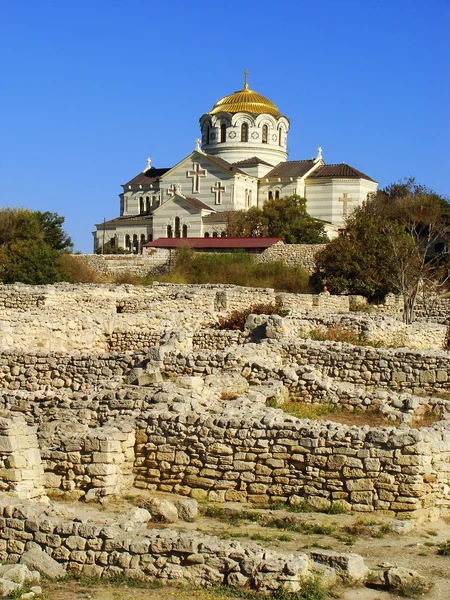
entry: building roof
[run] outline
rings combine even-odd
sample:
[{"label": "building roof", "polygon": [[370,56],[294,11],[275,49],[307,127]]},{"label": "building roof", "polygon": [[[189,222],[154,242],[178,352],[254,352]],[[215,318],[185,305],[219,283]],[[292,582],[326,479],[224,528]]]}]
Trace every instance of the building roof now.
[{"label": "building roof", "polygon": [[357,179],[364,179],[376,182],[374,180],[363,173],[344,163],[339,164],[335,164],[325,165],[320,167],[309,175],[308,178],[334,178]]},{"label": "building roof", "polygon": [[261,164],[269,166],[274,166],[269,163],[255,156],[239,161],[233,163],[234,166],[238,166],[249,165],[253,166],[254,165]]},{"label": "building roof", "polygon": [[219,212],[215,212],[211,214],[203,216],[202,219],[203,223],[207,224],[222,223],[227,223],[229,216],[233,215],[237,211],[221,211]]},{"label": "building roof", "polygon": [[277,165],[270,171],[263,178],[285,178],[294,177],[296,178],[304,176],[314,165],[315,163],[314,159],[306,159],[308,160],[290,161],[282,162]]},{"label": "building roof", "polygon": [[246,175],[246,173],[245,173],[236,166],[221,158],[217,156],[204,153],[204,154],[210,161],[214,163],[218,166],[227,171],[234,173],[240,173]]},{"label": "building roof", "polygon": [[118,225],[132,221],[144,221],[149,220],[149,223],[152,215],[148,213],[144,214],[130,215],[120,216],[116,218],[95,225],[101,228],[105,225],[105,226],[112,225]]},{"label": "building roof", "polygon": [[207,205],[199,200],[195,198],[182,196],[181,194],[177,194],[177,196],[180,196],[189,203],[193,206],[201,210],[203,210],[214,211],[215,209]]},{"label": "building roof", "polygon": [[124,184],[122,184],[122,187],[128,186],[149,185],[155,182],[164,174],[170,170],[170,168],[158,168],[152,167],[145,171],[140,173],[131,180]]},{"label": "building roof", "polygon": [[189,247],[199,249],[265,249],[281,241],[283,238],[275,237],[230,238],[224,237],[211,237],[207,238],[160,238],[144,245],[144,247],[157,248],[168,248]]}]

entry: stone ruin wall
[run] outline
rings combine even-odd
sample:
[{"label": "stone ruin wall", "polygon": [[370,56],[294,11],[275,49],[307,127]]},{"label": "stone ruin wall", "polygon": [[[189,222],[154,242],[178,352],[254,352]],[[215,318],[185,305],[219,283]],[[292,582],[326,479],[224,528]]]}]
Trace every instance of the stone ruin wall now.
[{"label": "stone ruin wall", "polygon": [[387,428],[351,428],[333,423],[312,424],[270,412],[265,418],[229,417],[225,415],[206,417],[199,423],[181,415],[154,415],[148,422],[147,428],[139,433],[137,448],[136,486],[204,498],[214,501],[248,501],[259,504],[277,501],[287,502],[295,495],[306,499],[313,505],[327,507],[331,502],[344,501],[354,511],[366,512],[384,510],[402,514],[413,514],[432,507],[449,510],[450,506],[448,494],[450,446],[449,433],[443,429],[398,431]]},{"label": "stone ruin wall", "polygon": [[166,529],[145,529],[151,515],[139,509],[115,518],[104,518],[103,522],[83,520],[70,515],[65,515],[30,502],[15,502],[10,499],[1,499],[0,504],[0,562],[17,563],[25,552],[34,548],[43,550],[73,574],[95,578],[123,576],[140,580],[150,578],[165,582],[176,582],[204,587],[214,584],[225,584],[237,587],[247,586],[267,594],[281,588],[294,592],[300,590],[302,579],[312,575],[311,562],[306,554],[297,552],[293,554],[267,550],[254,543],[242,544],[237,541],[226,541],[196,532],[183,532]]},{"label": "stone ruin wall", "polygon": [[[1,401],[13,411],[26,402],[30,408],[28,414],[33,421],[40,419],[39,436],[46,488],[62,497],[68,492],[89,501],[123,492],[132,486],[216,501],[249,501],[260,505],[275,501],[289,501],[293,496],[305,498],[314,505],[323,507],[340,500],[356,511],[387,510],[397,514],[419,514],[431,509],[450,510],[449,484],[450,436],[444,422],[419,430],[347,426],[329,422],[316,423],[293,418],[276,409],[248,410],[247,415],[176,414],[170,411],[153,408],[150,400],[142,402],[142,395],[130,393],[126,395],[111,391],[103,398],[87,398],[80,404],[80,398],[61,396],[59,392],[47,400],[52,408],[43,412],[31,393],[16,404],[14,395],[3,394]],[[91,428],[82,427],[73,420],[80,411],[98,413],[101,400],[103,425],[100,429],[98,420]],[[52,427],[51,415],[59,405],[63,418],[71,419],[66,407],[71,403],[79,406],[71,415],[72,421],[65,431]],[[22,424],[20,435],[33,435],[34,426]],[[0,436],[0,445],[12,440],[10,436]],[[16,444],[16,462],[23,453]],[[10,473],[2,472],[2,481],[7,482]],[[31,497],[29,486],[21,497]]]},{"label": "stone ruin wall", "polygon": [[[168,270],[174,255],[169,249],[155,248],[149,248],[139,255],[126,254],[122,255],[74,255],[76,259],[84,262],[101,276],[118,275],[126,272],[139,275],[144,275],[148,273],[161,272]],[[259,254],[251,254],[255,263],[280,262],[288,266],[301,266],[311,273],[315,270],[315,255],[324,248],[326,244],[286,244],[279,242]]]},{"label": "stone ruin wall", "polygon": [[[427,431],[404,433],[399,446],[390,439],[395,434],[342,426],[300,422],[273,409],[263,408],[259,413],[240,416],[239,431],[227,412],[203,420],[195,411],[191,416],[145,413],[150,408],[140,401],[113,395],[99,410],[92,395],[106,385],[120,387],[130,372],[150,360],[169,376],[239,373],[253,386],[263,386],[268,380],[283,383],[292,393],[313,399],[327,393],[325,387],[318,391],[317,376],[368,390],[444,392],[450,390],[450,370],[447,352],[376,348],[298,339],[292,335],[302,320],[315,326],[348,320],[356,329],[375,318],[349,314],[349,297],[276,294],[271,290],[255,290],[221,286],[188,286],[160,285],[136,289],[131,286],[62,286],[31,288],[26,286],[0,287],[0,312],[7,320],[16,307],[28,319],[41,320],[36,315],[57,317],[63,298],[68,313],[71,305],[87,323],[105,313],[109,321],[106,350],[99,353],[0,352],[0,381],[4,391],[1,402],[7,410],[33,415],[40,424],[38,434],[46,487],[68,493],[76,491],[89,498],[113,495],[135,478],[136,485],[228,500],[232,497],[260,502],[302,494],[323,501],[343,499],[358,510],[417,511],[432,505],[446,507],[447,432],[440,424]],[[256,301],[267,303],[279,300],[293,312],[287,320],[272,316],[271,326],[278,334],[255,346],[250,331],[220,331],[198,326],[199,318],[226,313]],[[77,425],[52,429],[45,415],[63,414],[77,393],[68,421]],[[34,402],[20,393],[42,393],[59,398],[55,407],[52,400]],[[103,421],[81,422],[88,411],[99,411]],[[315,372],[312,381],[295,374],[312,364]],[[8,460],[4,459],[3,485],[11,486]],[[186,328],[174,337],[167,329],[180,321]],[[227,440],[228,450],[216,451],[221,438]],[[342,391],[342,402],[356,401],[352,395]],[[108,449],[103,428],[115,449]],[[201,447],[207,448],[203,461],[198,456]],[[229,440],[227,432],[236,429],[236,437]],[[287,430],[293,443],[285,443]],[[129,430],[122,429],[124,415]],[[141,317],[150,321],[145,329]]]},{"label": "stone ruin wall", "polygon": [[[134,462],[135,486],[207,497],[212,500],[249,500],[255,502],[286,500],[295,495],[319,501],[346,500],[354,510],[367,511],[384,509],[396,512],[415,512],[435,506],[448,509],[449,435],[444,426],[416,431],[398,431],[385,428],[350,428],[346,426],[300,421],[274,409],[265,409],[256,415],[231,417],[225,413],[219,416],[179,415],[163,410],[153,411],[140,400],[112,393],[101,410],[89,395],[78,396],[75,413],[100,410],[106,423],[110,414],[117,423],[131,418],[133,430],[124,437],[129,440],[136,436],[134,455],[131,442],[128,446],[128,462],[123,457],[127,450],[122,447],[120,455],[107,457],[90,439],[102,438],[96,422],[91,430],[73,438],[53,432],[45,435],[48,425],[42,428],[40,443],[48,485],[67,491],[91,489],[91,496],[112,493],[120,478],[118,465],[126,465],[130,477],[130,461]],[[211,355],[176,352],[163,354],[164,368],[171,372],[208,375],[236,368],[254,385],[277,379],[292,387],[295,383],[285,365],[312,363],[338,381],[349,381],[352,375],[342,369],[340,361],[356,361],[344,356],[342,344],[298,343],[289,347],[285,342],[280,348],[292,360],[276,370],[265,360],[242,364],[225,353]],[[68,390],[81,388],[76,381],[77,369],[84,376],[90,374],[90,385],[110,382],[112,373],[124,374],[144,359],[143,355],[120,355],[98,358],[59,356],[56,367],[51,356],[49,369],[45,357],[27,357],[2,355],[2,361],[15,375],[6,384],[14,395],[14,389],[44,388],[56,380],[55,393],[60,394],[59,382],[64,381]],[[352,374],[356,383],[369,382],[360,375],[369,372],[368,360],[381,366],[379,381],[375,372],[370,377],[378,386],[395,387],[399,381],[410,388],[428,386],[430,390],[448,389],[450,369],[446,353],[429,353],[425,362],[419,353],[348,347],[348,351],[366,351],[365,362],[361,361],[361,373]],[[48,413],[53,414],[57,406],[40,404],[32,409],[19,396],[19,402],[11,404],[11,395],[3,394],[4,408],[24,411],[41,419]],[[61,395],[60,409],[68,407],[68,397]]]},{"label": "stone ruin wall", "polygon": [[278,242],[260,254],[254,255],[254,260],[256,263],[281,262],[288,266],[299,266],[305,268],[309,273],[313,273],[315,269],[315,257],[318,252],[325,248],[326,244],[285,244],[282,242]]}]

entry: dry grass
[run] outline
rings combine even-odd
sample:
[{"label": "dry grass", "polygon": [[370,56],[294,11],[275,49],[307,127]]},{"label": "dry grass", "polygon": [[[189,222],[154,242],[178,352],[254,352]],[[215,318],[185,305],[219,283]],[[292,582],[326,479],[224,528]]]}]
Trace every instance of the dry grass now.
[{"label": "dry grass", "polygon": [[154,280],[172,283],[187,283],[196,284],[209,283],[213,284],[218,283],[231,284],[249,287],[268,287],[276,290],[297,293],[308,293],[309,275],[307,271],[300,267],[289,267],[280,262],[257,264],[253,262],[252,255],[244,252],[224,253],[204,253],[196,252],[189,248],[180,248],[175,255],[171,272],[165,275],[149,276],[146,280],[146,284]]},{"label": "dry grass", "polygon": [[357,426],[367,425],[374,427],[378,426],[395,425],[396,423],[388,419],[383,415],[374,411],[367,411],[363,412],[355,411],[351,412],[339,405],[330,403],[322,404],[318,404],[289,401],[281,407],[285,412],[302,419],[321,420],[328,420],[339,423],[349,425],[359,425]]},{"label": "dry grass", "polygon": [[346,343],[354,345],[365,346],[381,347],[381,342],[371,342],[365,339],[358,333],[351,329],[343,327],[338,324],[334,324],[327,327],[326,329],[322,328],[312,329],[307,336],[308,337],[313,340],[320,341],[330,341]]},{"label": "dry grass", "polygon": [[81,255],[63,254],[59,258],[59,263],[63,276],[63,280],[72,283],[99,283],[103,281],[102,277],[94,270],[90,268]]}]

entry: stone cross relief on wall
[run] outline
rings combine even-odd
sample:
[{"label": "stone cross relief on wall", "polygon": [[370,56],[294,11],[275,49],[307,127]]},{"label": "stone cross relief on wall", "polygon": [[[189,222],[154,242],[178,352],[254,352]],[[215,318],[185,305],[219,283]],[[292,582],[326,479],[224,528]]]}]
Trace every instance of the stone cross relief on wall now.
[{"label": "stone cross relief on wall", "polygon": [[214,186],[210,189],[215,195],[215,204],[218,205],[222,204],[222,193],[226,191],[226,190],[225,186],[222,186],[220,182],[216,182]]},{"label": "stone cross relief on wall", "polygon": [[199,192],[200,177],[206,177],[206,171],[200,167],[200,163],[193,163],[193,170],[187,172],[187,177],[192,177],[192,192],[195,193]]},{"label": "stone cross relief on wall", "polygon": [[342,197],[339,198],[339,201],[343,203],[342,209],[342,213],[343,217],[347,217],[349,213],[349,209],[348,204],[352,202],[352,198],[348,197],[348,193],[343,193]]},{"label": "stone cross relief on wall", "polygon": [[173,183],[167,190],[168,195],[171,196],[175,195],[176,193],[180,192],[180,185],[175,183]]}]

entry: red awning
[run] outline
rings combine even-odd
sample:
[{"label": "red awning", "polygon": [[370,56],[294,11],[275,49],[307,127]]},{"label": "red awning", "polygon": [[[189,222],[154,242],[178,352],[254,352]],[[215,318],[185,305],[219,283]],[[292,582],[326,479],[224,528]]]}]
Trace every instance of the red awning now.
[{"label": "red awning", "polygon": [[158,238],[157,240],[147,243],[142,247],[153,248],[167,248],[165,249],[184,247],[188,247],[196,249],[266,249],[283,240],[278,237],[262,237],[240,238],[218,237],[209,237],[207,238]]}]

